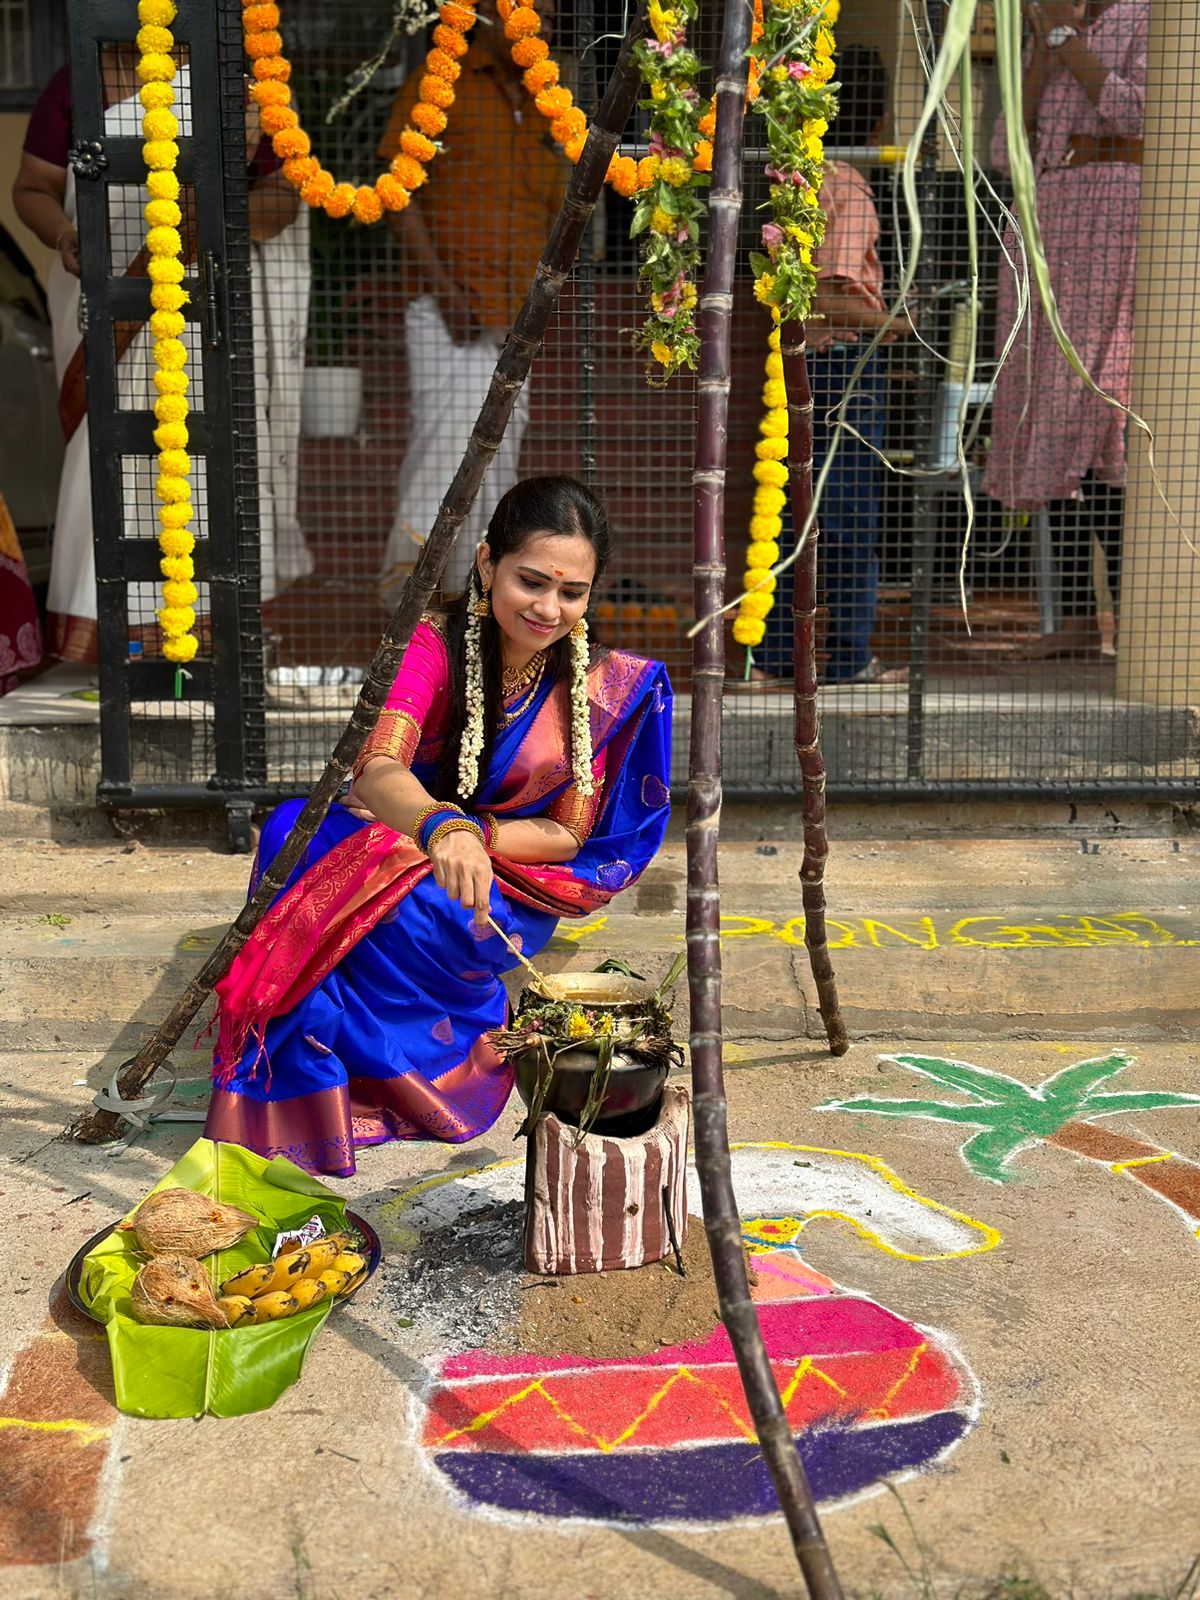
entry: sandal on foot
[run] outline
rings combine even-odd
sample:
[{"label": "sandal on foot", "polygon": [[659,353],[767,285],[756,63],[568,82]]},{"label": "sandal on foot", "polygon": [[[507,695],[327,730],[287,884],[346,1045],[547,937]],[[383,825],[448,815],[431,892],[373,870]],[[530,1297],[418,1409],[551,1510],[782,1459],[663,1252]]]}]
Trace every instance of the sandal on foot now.
[{"label": "sandal on foot", "polygon": [[857,673],[849,677],[833,680],[826,680],[828,687],[863,686],[890,686],[906,684],[909,676],[908,667],[886,668],[878,657],[873,656],[866,666]]}]

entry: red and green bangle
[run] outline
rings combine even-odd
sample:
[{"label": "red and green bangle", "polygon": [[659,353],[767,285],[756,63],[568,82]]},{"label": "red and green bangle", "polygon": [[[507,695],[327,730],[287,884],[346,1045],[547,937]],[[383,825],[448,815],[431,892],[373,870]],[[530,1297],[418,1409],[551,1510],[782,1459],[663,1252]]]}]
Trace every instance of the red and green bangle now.
[{"label": "red and green bangle", "polygon": [[499,822],[493,814],[484,812],[479,815],[478,820],[483,829],[485,846],[489,853],[493,853],[498,849],[499,835]]}]

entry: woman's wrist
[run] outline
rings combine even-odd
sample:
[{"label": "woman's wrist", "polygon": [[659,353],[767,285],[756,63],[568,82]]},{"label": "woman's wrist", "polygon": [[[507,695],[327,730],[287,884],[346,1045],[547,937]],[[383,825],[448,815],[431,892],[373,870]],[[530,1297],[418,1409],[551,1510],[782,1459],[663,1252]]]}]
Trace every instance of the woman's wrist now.
[{"label": "woman's wrist", "polygon": [[421,846],[427,855],[431,855],[436,846],[455,833],[462,832],[471,834],[486,849],[485,834],[482,825],[475,819],[464,814],[439,819],[433,818],[423,831],[425,836]]}]

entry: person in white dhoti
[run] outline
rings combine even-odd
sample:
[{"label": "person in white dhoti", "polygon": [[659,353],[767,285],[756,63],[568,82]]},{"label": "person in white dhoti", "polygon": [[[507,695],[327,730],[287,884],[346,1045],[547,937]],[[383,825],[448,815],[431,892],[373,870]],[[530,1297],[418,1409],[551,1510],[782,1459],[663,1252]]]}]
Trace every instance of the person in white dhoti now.
[{"label": "person in white dhoti", "polygon": [[[77,662],[95,662],[97,606],[88,429],[79,331],[79,246],[75,223],[75,178],[67,160],[72,138],[69,71],[65,67],[48,83],[31,118],[13,197],[19,217],[55,253],[48,288],[62,421],[67,441],[56,514],[48,598],[50,653]],[[300,409],[311,276],[307,212],[284,180],[254,118],[246,118],[253,276],[253,323],[261,544],[261,592],[264,603],[314,568],[297,516]],[[104,52],[105,130],[110,136],[140,137],[141,117],[133,47],[114,46]],[[117,392],[121,409],[150,410],[153,404],[151,336],[145,325],[117,330]],[[145,234],[142,186],[107,185],[113,270],[126,272],[137,260]],[[157,531],[153,457],[123,460],[124,537],[153,538]],[[150,653],[157,649],[158,586],[145,582],[129,584],[129,633]],[[199,326],[190,320],[182,336],[189,349],[190,400],[195,410],[204,407]],[[185,62],[175,81],[182,136],[191,133],[190,73]],[[193,457],[194,502],[198,509],[197,537],[205,535],[205,460]],[[204,640],[207,586],[199,584],[198,631]]]},{"label": "person in white dhoti", "polygon": [[[526,91],[491,0],[482,0],[437,159],[429,167],[429,181],[405,210],[389,217],[402,254],[408,294],[404,328],[408,375],[409,415],[405,454],[398,474],[397,503],[380,579],[381,596],[390,607],[432,525],[460,462],[492,377],[498,353],[531,284],[544,242],[560,208],[569,171]],[[529,386],[527,382],[446,569],[442,587],[451,593],[465,587],[476,548],[501,497],[517,481],[521,444],[529,419]],[[419,72],[400,90],[378,153],[391,163],[418,96]],[[541,37],[548,38],[554,13],[553,0],[540,0]]]}]

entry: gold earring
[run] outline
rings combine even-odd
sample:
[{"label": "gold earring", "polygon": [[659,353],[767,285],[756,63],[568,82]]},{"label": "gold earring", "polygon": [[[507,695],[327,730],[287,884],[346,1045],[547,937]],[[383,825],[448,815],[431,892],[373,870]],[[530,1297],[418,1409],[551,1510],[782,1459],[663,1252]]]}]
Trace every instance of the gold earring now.
[{"label": "gold earring", "polygon": [[479,598],[474,605],[474,615],[481,620],[487,617],[491,610],[490,587],[483,587]]},{"label": "gold earring", "polygon": [[580,618],[571,630],[570,636],[574,640],[581,641],[587,638],[588,632],[586,618]]}]

